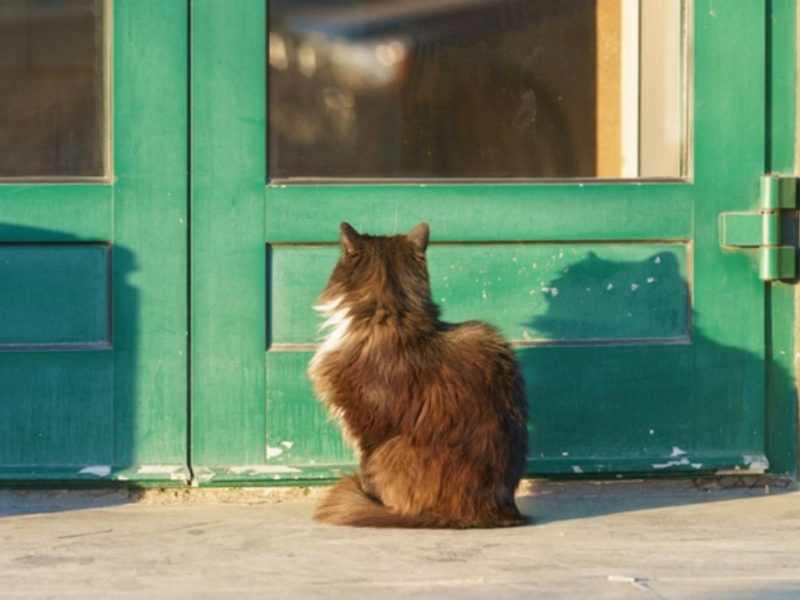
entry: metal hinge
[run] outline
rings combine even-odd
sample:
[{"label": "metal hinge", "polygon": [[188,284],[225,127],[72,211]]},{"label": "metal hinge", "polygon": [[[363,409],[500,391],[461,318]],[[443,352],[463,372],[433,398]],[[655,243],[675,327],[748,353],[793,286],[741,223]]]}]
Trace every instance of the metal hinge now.
[{"label": "metal hinge", "polygon": [[777,175],[765,175],[761,182],[761,193],[757,211],[721,213],[720,218],[720,244],[726,248],[753,248],[758,250],[759,262],[759,278],[764,281],[791,280],[797,278],[798,224],[797,199],[797,178]]}]

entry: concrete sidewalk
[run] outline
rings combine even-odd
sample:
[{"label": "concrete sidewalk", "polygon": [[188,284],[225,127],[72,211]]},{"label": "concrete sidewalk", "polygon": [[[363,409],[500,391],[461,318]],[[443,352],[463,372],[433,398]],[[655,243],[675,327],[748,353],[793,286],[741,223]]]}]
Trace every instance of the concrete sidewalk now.
[{"label": "concrete sidewalk", "polygon": [[147,598],[543,598],[800,599],[800,493],[760,482],[753,488],[720,489],[718,482],[667,481],[663,482],[566,483],[536,482],[520,500],[520,507],[536,521],[531,526],[505,530],[445,531],[367,530],[318,525],[309,520],[317,490],[295,493],[271,490],[189,490],[136,492],[114,491],[55,492],[0,490],[0,598],[142,597]]}]

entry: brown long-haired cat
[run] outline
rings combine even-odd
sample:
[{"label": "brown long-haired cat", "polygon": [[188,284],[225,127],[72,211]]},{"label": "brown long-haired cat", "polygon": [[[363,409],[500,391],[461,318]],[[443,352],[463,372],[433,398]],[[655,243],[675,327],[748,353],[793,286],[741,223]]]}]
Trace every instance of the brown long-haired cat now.
[{"label": "brown long-haired cat", "polygon": [[439,321],[439,311],[431,298],[425,252],[430,238],[427,224],[419,224],[408,235],[374,236],[358,234],[348,223],[341,223],[342,254],[316,308],[325,315],[330,332],[312,360],[308,371],[317,393],[340,422],[345,435],[361,458],[358,474],[345,477],[327,493],[317,508],[315,519],[329,523],[360,526],[399,527],[489,527],[518,525],[526,522],[514,503],[514,493],[524,469],[526,449],[526,398],[515,356],[500,334],[490,326],[477,320],[455,325]]}]

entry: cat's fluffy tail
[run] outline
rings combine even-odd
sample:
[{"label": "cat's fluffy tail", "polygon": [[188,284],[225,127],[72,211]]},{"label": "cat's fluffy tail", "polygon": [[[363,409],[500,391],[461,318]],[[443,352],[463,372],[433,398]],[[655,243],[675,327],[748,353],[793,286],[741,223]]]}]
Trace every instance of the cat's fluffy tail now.
[{"label": "cat's fluffy tail", "polygon": [[346,475],[334,486],[318,504],[314,516],[315,520],[331,524],[364,527],[405,528],[451,528],[496,527],[522,525],[528,522],[515,508],[506,518],[500,518],[497,522],[480,524],[474,523],[461,523],[455,520],[428,515],[406,516],[393,512],[377,499],[369,495],[362,489],[358,477],[353,475]]}]

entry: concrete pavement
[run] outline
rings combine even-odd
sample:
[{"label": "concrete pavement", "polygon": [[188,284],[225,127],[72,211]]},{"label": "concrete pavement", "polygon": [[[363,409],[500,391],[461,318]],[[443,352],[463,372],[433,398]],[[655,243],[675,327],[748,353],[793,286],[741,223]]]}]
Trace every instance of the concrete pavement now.
[{"label": "concrete pavement", "polygon": [[765,480],[748,481],[753,487],[724,488],[725,480],[650,482],[534,482],[520,498],[520,508],[535,519],[531,526],[504,530],[448,531],[366,530],[317,525],[309,519],[318,490],[266,490],[34,491],[0,490],[0,598],[440,598],[755,599],[800,599],[800,493]]}]

